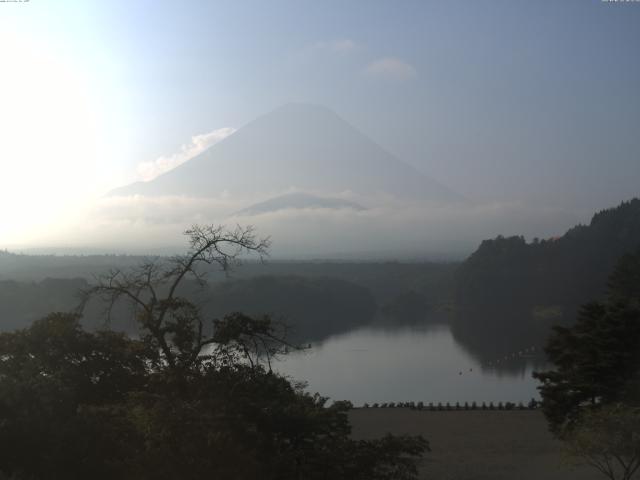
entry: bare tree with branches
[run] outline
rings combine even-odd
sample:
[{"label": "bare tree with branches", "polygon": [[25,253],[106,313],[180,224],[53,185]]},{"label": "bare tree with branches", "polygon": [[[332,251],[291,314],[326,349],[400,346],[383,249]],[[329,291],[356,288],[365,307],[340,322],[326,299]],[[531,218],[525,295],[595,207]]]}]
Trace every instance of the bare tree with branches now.
[{"label": "bare tree with branches", "polygon": [[257,254],[261,260],[268,254],[270,239],[257,237],[252,227],[237,227],[231,231],[221,226],[205,226],[195,225],[184,232],[190,241],[187,253],[166,259],[159,258],[147,260],[136,268],[127,271],[115,270],[96,278],[95,284],[82,292],[81,309],[92,298],[98,298],[106,303],[107,322],[117,302],[126,300],[133,308],[133,312],[146,342],[160,353],[159,361],[172,369],[190,367],[202,360],[205,347],[226,342],[225,353],[229,353],[231,344],[241,352],[252,365],[265,353],[270,368],[270,359],[276,352],[273,342],[282,339],[274,333],[273,325],[268,318],[252,321],[249,317],[237,314],[223,321],[212,321],[210,334],[205,333],[205,322],[198,307],[191,301],[180,295],[180,288],[189,278],[202,288],[206,286],[206,277],[211,266],[217,266],[225,272],[240,264],[242,255]]},{"label": "bare tree with branches", "polygon": [[[189,279],[204,288],[211,264],[226,271],[246,253],[266,254],[270,240],[257,238],[251,228],[194,227],[187,231],[189,250],[184,256],[151,259],[128,271],[113,271],[96,279],[95,284],[83,292],[84,303],[95,297],[107,303],[107,315],[118,301],[131,304],[142,334],[141,340],[110,332],[83,332],[77,315],[53,314],[23,331],[0,334],[0,392],[4,392],[0,412],[0,443],[5,447],[0,454],[0,475],[25,472],[29,478],[86,478],[98,472],[99,478],[138,478],[145,479],[256,478],[279,479],[326,478],[417,479],[417,461],[429,445],[422,437],[388,436],[378,440],[354,440],[350,436],[347,401],[327,405],[327,398],[305,392],[301,386],[271,370],[271,358],[288,347],[268,316],[254,317],[234,312],[219,320],[211,319],[211,332],[205,326],[205,321],[184,283]],[[47,454],[33,455],[34,448]]]},{"label": "bare tree with branches", "polygon": [[566,453],[578,463],[584,463],[596,469],[610,480],[631,480],[640,467],[640,410],[634,407],[626,406],[622,404],[614,404],[586,411],[576,426],[565,435]]}]

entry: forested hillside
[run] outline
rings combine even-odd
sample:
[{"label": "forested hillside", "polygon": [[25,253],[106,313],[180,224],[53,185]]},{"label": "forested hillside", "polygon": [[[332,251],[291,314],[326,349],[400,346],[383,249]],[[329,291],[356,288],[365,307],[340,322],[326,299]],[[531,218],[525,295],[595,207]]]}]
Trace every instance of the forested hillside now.
[{"label": "forested hillside", "polygon": [[[316,340],[370,323],[380,307],[387,322],[425,321],[425,317],[450,304],[455,264],[382,262],[376,263],[353,263],[324,261],[308,262],[271,261],[264,263],[248,261],[227,277],[221,272],[209,271],[211,282],[200,302],[206,314],[215,318],[234,310],[256,314],[272,314],[291,325],[296,336],[302,340]],[[91,284],[95,276],[117,269],[125,270],[146,261],[144,257],[132,256],[98,255],[90,256],[19,255],[0,251],[0,331],[22,328],[53,311],[73,311],[78,305],[78,292]],[[84,324],[89,327],[101,326],[103,306],[91,305],[84,313]],[[111,326],[116,329],[130,331],[135,325],[128,311],[124,310],[113,316]],[[187,297],[194,292],[186,291]]]},{"label": "forested hillside", "polygon": [[633,199],[616,207],[596,213],[588,225],[578,225],[560,237],[542,240],[535,239],[528,244],[523,237],[498,237],[492,240],[483,241],[477,250],[459,267],[456,277],[455,298],[458,312],[454,323],[457,335],[468,340],[475,337],[478,342],[489,335],[493,341],[507,345],[527,346],[543,340],[552,323],[569,323],[574,319],[578,306],[592,299],[601,297],[605,289],[607,279],[619,257],[640,247],[640,199]]}]

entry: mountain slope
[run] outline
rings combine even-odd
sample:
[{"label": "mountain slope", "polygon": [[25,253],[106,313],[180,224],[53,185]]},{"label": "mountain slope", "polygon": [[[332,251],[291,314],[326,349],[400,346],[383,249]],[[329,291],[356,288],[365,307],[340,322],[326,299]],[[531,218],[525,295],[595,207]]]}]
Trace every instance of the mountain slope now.
[{"label": "mountain slope", "polygon": [[112,191],[110,195],[183,195],[207,197],[219,196],[264,198],[281,194],[292,189],[317,194],[333,194],[348,191],[361,195],[391,195],[395,197],[442,202],[460,201],[459,196],[386,151],[330,110],[323,107],[301,104],[288,104],[255,120],[193,159],[149,182],[138,182]]}]

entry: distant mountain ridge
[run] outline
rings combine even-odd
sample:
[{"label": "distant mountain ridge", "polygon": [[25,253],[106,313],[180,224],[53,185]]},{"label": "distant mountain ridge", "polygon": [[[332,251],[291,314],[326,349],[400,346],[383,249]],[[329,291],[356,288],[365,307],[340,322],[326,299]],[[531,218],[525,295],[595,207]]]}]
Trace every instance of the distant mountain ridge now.
[{"label": "distant mountain ridge", "polygon": [[202,197],[251,197],[255,200],[276,196],[292,190],[325,196],[348,192],[358,195],[382,195],[438,202],[457,202],[463,200],[460,196],[388,152],[326,107],[303,104],[288,104],[256,119],[194,158],[148,182],[137,182],[111,191],[109,195],[142,195],[146,196],[183,195]]}]

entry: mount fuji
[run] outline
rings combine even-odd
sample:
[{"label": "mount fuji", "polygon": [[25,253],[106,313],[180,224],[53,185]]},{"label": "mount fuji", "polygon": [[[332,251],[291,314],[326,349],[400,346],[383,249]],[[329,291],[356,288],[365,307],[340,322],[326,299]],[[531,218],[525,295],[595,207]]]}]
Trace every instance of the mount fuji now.
[{"label": "mount fuji", "polygon": [[125,196],[138,195],[148,197],[179,195],[210,198],[222,196],[243,202],[246,209],[254,204],[294,193],[314,196],[335,201],[323,202],[330,207],[344,201],[355,200],[366,208],[366,199],[373,197],[445,204],[463,201],[460,196],[387,151],[329,109],[324,107],[306,104],[287,104],[254,120],[231,135],[190,160],[150,181],[134,183],[111,191],[109,196]]}]

